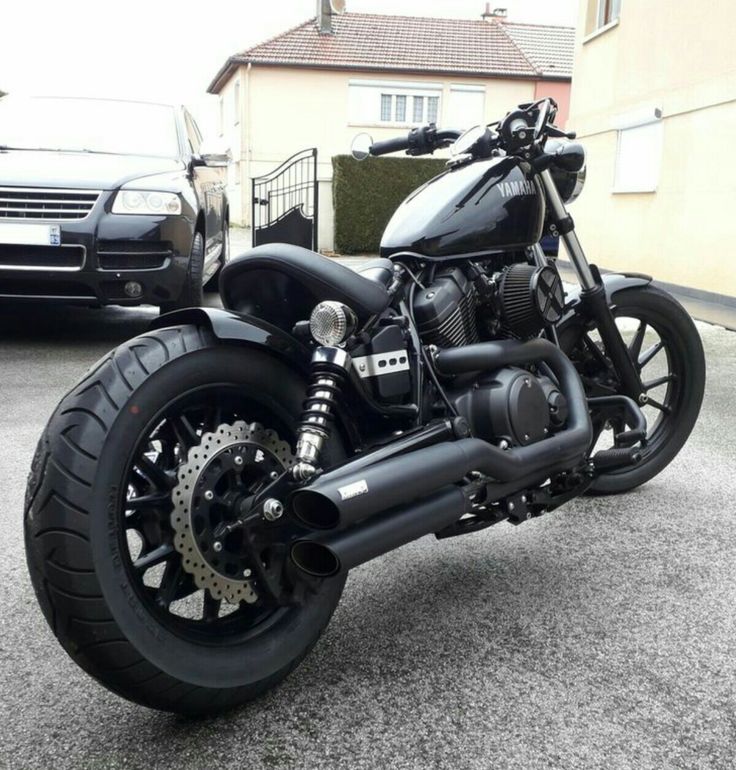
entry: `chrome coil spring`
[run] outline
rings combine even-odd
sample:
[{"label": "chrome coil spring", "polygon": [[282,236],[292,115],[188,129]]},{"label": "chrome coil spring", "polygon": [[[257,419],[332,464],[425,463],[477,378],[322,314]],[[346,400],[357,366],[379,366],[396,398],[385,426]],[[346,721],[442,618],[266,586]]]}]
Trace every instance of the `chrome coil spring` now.
[{"label": "chrome coil spring", "polygon": [[[303,480],[310,478],[316,473],[319,466],[320,454],[325,442],[329,439],[334,416],[333,409],[346,378],[346,368],[340,356],[341,363],[325,360],[324,355],[313,357],[310,383],[304,403],[297,434],[296,463],[293,467],[292,474],[296,479]],[[349,360],[345,354],[345,362]]]}]

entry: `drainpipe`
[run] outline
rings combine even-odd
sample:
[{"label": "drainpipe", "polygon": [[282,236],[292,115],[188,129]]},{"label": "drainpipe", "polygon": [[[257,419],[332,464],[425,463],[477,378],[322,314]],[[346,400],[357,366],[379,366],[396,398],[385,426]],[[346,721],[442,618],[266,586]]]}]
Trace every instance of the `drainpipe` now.
[{"label": "drainpipe", "polygon": [[[252,151],[251,120],[251,72],[252,62],[246,63],[245,86],[246,97],[244,101],[246,113],[243,123],[245,127],[245,179],[241,178],[241,207],[245,202],[245,215],[243,218],[245,225],[252,228],[251,216],[252,208],[252,203],[251,198],[252,194],[251,173]],[[245,194],[243,194],[243,188],[245,185]]]}]

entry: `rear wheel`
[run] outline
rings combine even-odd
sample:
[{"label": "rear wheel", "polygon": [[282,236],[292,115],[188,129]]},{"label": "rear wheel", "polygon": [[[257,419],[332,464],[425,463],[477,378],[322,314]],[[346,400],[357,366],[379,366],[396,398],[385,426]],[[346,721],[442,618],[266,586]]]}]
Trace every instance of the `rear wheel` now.
[{"label": "rear wheel", "polygon": [[[304,384],[283,364],[259,352],[220,346],[193,326],[158,330],[128,342],[100,363],[59,405],[39,442],[28,487],[25,527],[27,557],[34,588],[47,620],[64,648],[80,666],[114,692],[146,706],[183,713],[201,713],[231,707],[253,698],[278,683],[302,660],[324,629],[342,593],[344,577],[292,587],[299,601],[281,605],[268,590],[268,575],[292,582],[299,579],[283,567],[291,523],[277,523],[269,542],[253,540],[253,551],[244,548],[240,532],[214,537],[216,527],[234,520],[232,510],[290,465],[294,434],[304,395]],[[326,460],[342,458],[342,449],[333,439]]]},{"label": "rear wheel", "polygon": [[[687,440],[698,418],[705,386],[705,362],[701,339],[690,316],[672,296],[652,286],[631,288],[616,294],[613,312],[617,325],[636,365],[645,389],[646,401],[642,408],[648,424],[647,441],[642,453],[642,460],[637,465],[600,474],[590,490],[595,493],[604,494],[625,492],[647,482],[663,470],[677,455]],[[610,362],[604,354],[600,337],[595,330],[585,330],[577,339],[571,355],[581,373],[589,396],[607,395],[620,392],[620,384]],[[615,447],[614,434],[626,429],[622,421],[594,412],[592,416],[595,437],[594,451]]]}]

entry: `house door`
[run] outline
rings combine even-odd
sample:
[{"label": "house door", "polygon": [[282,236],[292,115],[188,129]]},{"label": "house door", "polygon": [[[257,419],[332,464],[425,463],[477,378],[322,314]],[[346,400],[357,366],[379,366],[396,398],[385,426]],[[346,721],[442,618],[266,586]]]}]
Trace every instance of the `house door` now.
[{"label": "house door", "polygon": [[307,248],[317,250],[318,200],[317,173],[317,148],[310,148],[297,153],[268,174],[252,179],[252,229],[254,246],[276,242],[293,244]]}]

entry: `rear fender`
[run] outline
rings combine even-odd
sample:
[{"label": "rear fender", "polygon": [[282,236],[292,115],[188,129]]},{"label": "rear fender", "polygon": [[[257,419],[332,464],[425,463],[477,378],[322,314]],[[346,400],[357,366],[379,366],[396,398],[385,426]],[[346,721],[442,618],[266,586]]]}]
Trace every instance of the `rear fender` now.
[{"label": "rear fender", "polygon": [[[178,310],[162,315],[151,324],[152,329],[189,324],[209,329],[216,338],[224,343],[254,347],[264,350],[281,359],[295,370],[295,374],[307,384],[310,376],[312,351],[308,347],[292,335],[262,319],[252,316],[218,308],[200,307]],[[362,441],[359,429],[345,408],[338,402],[336,409],[336,423],[339,427],[344,440],[345,447],[353,449],[361,445]]]},{"label": "rear fender", "polygon": [[217,308],[197,307],[178,310],[162,315],[151,324],[151,328],[155,329],[184,324],[191,324],[208,328],[217,339],[225,342],[249,345],[265,349],[296,367],[304,374],[308,374],[310,369],[311,350],[292,335],[262,319],[256,317]]}]

